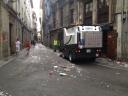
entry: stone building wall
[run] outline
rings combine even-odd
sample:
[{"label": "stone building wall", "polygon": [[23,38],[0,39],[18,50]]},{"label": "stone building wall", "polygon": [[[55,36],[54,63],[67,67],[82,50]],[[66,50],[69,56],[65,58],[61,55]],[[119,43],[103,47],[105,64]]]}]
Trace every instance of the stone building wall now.
[{"label": "stone building wall", "polygon": [[23,46],[26,39],[29,40],[31,39],[31,33],[30,28],[21,20],[23,19],[18,16],[19,14],[16,13],[16,9],[15,11],[12,6],[13,4],[10,6],[7,1],[6,3],[5,0],[0,0],[0,59],[7,57],[15,53],[15,43],[17,38],[19,38],[22,43]]},{"label": "stone building wall", "polygon": [[2,31],[2,39],[3,39],[1,43],[2,43],[2,56],[5,57],[9,56],[10,52],[9,54],[9,14],[7,10],[3,7],[2,8],[2,12],[1,13],[2,17],[1,15],[2,20],[1,24],[2,23],[1,33]]},{"label": "stone building wall", "polygon": [[[2,42],[1,44],[2,38],[1,39],[2,36],[2,30],[1,32],[2,27],[2,23],[0,22],[0,59],[2,58]],[[0,21],[1,21],[2,21],[1,16],[2,12],[1,14],[2,7],[1,0],[0,1]]]},{"label": "stone building wall", "polygon": [[128,27],[127,29],[128,23],[128,0],[117,0],[116,5],[116,12],[114,13],[116,13],[115,17],[116,21],[115,28],[117,31],[118,35],[117,42],[117,47],[118,45],[117,50],[117,57],[119,58],[128,59],[128,49],[127,51],[128,47],[128,42],[127,44],[128,40]]}]

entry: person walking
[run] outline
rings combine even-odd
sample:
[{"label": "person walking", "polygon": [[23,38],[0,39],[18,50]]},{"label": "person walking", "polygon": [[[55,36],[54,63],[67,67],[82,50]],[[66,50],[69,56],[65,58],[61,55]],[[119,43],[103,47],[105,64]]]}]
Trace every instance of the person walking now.
[{"label": "person walking", "polygon": [[20,51],[20,47],[21,43],[17,37],[16,43],[15,41],[16,49],[16,55],[18,55]]},{"label": "person walking", "polygon": [[60,41],[56,39],[53,41],[53,48],[55,53],[58,49],[59,52],[60,48]]},{"label": "person walking", "polygon": [[29,50],[30,52],[31,45],[29,41],[26,41],[25,45],[27,52],[28,53],[25,55],[29,55]]}]

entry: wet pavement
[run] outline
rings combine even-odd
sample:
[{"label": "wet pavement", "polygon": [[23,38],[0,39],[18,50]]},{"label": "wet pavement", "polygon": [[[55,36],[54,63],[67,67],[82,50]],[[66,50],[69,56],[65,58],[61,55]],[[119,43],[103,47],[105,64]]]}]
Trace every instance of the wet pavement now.
[{"label": "wet pavement", "polygon": [[74,64],[62,58],[56,53],[40,44],[36,46],[31,48],[31,50],[29,56],[26,56],[26,52],[25,50],[21,52],[18,56],[15,56],[15,59],[0,68],[0,96],[128,96],[128,71],[111,67],[107,67],[103,66],[97,62],[91,63],[93,62],[83,61],[79,61]]}]

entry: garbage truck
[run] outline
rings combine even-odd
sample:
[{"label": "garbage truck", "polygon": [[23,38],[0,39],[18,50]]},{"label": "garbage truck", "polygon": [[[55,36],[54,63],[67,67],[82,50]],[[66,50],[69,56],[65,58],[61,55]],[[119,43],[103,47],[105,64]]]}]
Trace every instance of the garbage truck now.
[{"label": "garbage truck", "polygon": [[85,59],[89,59],[93,61],[95,61],[96,58],[100,56],[101,51],[103,44],[102,45],[103,38],[102,31],[100,26],[73,26],[75,27],[67,28],[63,28],[63,44],[61,44],[62,55],[64,58],[68,58],[71,62],[82,58]]}]

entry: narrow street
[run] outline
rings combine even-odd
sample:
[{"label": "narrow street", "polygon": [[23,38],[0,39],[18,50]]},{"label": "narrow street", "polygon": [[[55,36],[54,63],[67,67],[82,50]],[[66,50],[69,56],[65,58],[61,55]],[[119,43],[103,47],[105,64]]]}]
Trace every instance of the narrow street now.
[{"label": "narrow street", "polygon": [[27,57],[26,54],[25,50],[20,53],[14,60],[0,68],[0,96],[128,96],[128,71],[117,69],[104,67],[97,64],[96,62],[94,63],[83,61],[80,63],[73,64],[69,62],[69,61],[62,58],[56,53],[51,50],[40,44],[36,45],[36,46],[31,48],[29,57],[28,55]]}]

